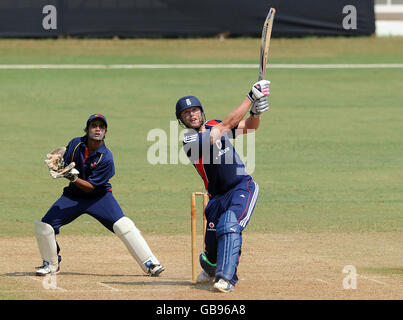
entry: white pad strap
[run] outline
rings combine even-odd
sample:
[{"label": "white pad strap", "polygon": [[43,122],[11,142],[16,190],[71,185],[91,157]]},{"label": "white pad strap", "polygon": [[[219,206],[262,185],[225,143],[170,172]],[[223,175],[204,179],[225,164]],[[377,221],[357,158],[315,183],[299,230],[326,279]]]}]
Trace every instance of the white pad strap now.
[{"label": "white pad strap", "polygon": [[153,254],[147,243],[143,237],[140,232],[136,227],[133,221],[127,217],[123,217],[113,224],[113,229],[115,233],[122,241],[126,246],[132,256],[133,256],[144,272],[148,273],[149,267],[153,264],[160,264],[159,262]]},{"label": "white pad strap", "polygon": [[55,233],[53,227],[46,223],[40,222],[42,221],[35,220],[35,232],[39,249],[42,259],[49,262],[53,266],[57,266],[58,264],[57,246],[56,244]]}]

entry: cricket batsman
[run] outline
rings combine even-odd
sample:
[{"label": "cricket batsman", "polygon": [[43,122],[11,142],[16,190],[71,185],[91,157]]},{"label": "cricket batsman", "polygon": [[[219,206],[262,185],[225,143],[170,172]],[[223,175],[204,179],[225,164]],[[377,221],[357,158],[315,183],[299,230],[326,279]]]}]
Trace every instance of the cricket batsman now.
[{"label": "cricket batsman", "polygon": [[[249,222],[257,200],[259,191],[258,185],[245,170],[245,166],[229,140],[239,134],[244,134],[251,130],[255,130],[259,127],[261,114],[269,109],[268,98],[270,94],[269,86],[270,82],[266,80],[261,80],[253,85],[251,90],[238,107],[229,113],[223,121],[215,120],[206,121],[203,106],[196,96],[184,96],[177,101],[176,108],[176,117],[181,125],[189,129],[183,138],[184,150],[193,165],[203,180],[205,188],[209,196],[209,201],[205,211],[207,222],[205,237],[205,251],[200,256],[200,263],[203,270],[197,278],[197,282],[214,282],[213,289],[220,292],[231,292],[238,281],[237,270],[241,253],[242,237],[242,232]],[[249,110],[250,114],[247,119],[243,119]]]},{"label": "cricket batsman", "polygon": [[66,178],[70,183],[65,187],[61,196],[50,208],[41,221],[35,220],[35,232],[40,253],[44,264],[36,269],[36,275],[42,276],[59,272],[61,259],[59,246],[56,240],[62,226],[66,225],[85,213],[95,218],[110,231],[115,233],[122,241],[141,268],[147,275],[158,276],[164,269],[152,252],[139,230],[130,218],[126,217],[112,193],[112,187],[109,181],[115,174],[113,156],[111,152],[106,146],[104,140],[106,136],[108,124],[104,114],[93,114],[86,120],[85,135],[71,140],[66,147],[57,148],[47,155],[46,163],[52,178]]}]

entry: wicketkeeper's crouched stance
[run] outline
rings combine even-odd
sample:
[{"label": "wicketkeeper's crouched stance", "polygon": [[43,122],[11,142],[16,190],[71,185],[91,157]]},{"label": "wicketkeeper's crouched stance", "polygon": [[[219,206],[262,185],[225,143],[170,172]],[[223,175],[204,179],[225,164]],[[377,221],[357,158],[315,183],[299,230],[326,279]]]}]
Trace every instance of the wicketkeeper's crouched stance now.
[{"label": "wicketkeeper's crouched stance", "polygon": [[94,114],[89,117],[85,128],[86,136],[72,139],[66,148],[57,148],[47,156],[46,162],[50,173],[53,178],[66,178],[71,181],[68,186],[64,188],[63,194],[52,206],[41,221],[35,220],[35,232],[40,253],[44,264],[36,269],[36,275],[41,276],[52,273],[56,273],[60,270],[59,266],[61,261],[60,248],[56,240],[56,235],[61,227],[71,222],[86,212],[96,219],[120,238],[145,273],[154,276],[159,275],[164,269],[152,252],[147,243],[131,219],[125,216],[112,193],[112,188],[109,180],[115,173],[114,163],[112,154],[103,141],[107,132],[107,120],[102,114]]},{"label": "wicketkeeper's crouched stance", "polygon": [[[180,123],[189,129],[184,138],[184,150],[204,182],[205,188],[209,195],[209,201],[205,211],[207,222],[205,238],[205,252],[200,255],[200,263],[203,270],[196,282],[205,282],[214,281],[214,289],[224,292],[231,292],[238,281],[237,270],[241,253],[242,237],[242,232],[249,222],[257,200],[259,191],[258,186],[246,171],[243,163],[229,140],[239,134],[244,134],[251,130],[256,130],[260,122],[260,115],[269,109],[268,101],[270,81],[262,80],[254,84],[247,97],[222,121],[215,120],[205,121],[204,112],[201,102],[194,96],[186,96],[179,99],[176,105],[176,116]],[[250,116],[243,121],[244,116],[250,110]]]}]

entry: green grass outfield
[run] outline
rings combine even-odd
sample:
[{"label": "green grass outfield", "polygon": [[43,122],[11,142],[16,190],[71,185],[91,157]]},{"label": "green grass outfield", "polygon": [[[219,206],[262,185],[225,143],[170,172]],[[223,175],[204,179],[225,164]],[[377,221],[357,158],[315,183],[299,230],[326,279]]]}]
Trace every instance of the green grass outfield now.
[{"label": "green grass outfield", "polygon": [[[156,127],[169,132],[169,121],[174,119],[174,106],[179,97],[189,94],[197,95],[204,105],[207,118],[221,119],[241,101],[257,78],[257,69],[153,69],[149,70],[0,70],[0,140],[1,146],[0,235],[33,235],[33,220],[41,218],[60,194],[65,181],[51,179],[43,161],[46,153],[80,135],[89,114],[100,112],[108,117],[109,131],[106,143],[115,156],[116,174],[111,181],[115,195],[127,216],[131,217],[144,233],[190,233],[190,192],[203,190],[202,181],[191,165],[150,165],[147,160],[147,151],[154,142],[147,141],[147,133]],[[272,69],[268,68],[268,77],[272,82],[271,111],[263,115],[261,126],[256,133],[256,164],[253,176],[260,186],[261,194],[251,222],[248,227],[249,232],[329,232],[403,231],[403,69]],[[259,39],[197,40],[0,40],[0,64],[111,64],[212,63],[258,63]],[[272,39],[270,63],[403,63],[403,38],[309,38],[305,39]],[[83,216],[62,229],[63,234],[109,234],[100,224],[88,216]]]}]

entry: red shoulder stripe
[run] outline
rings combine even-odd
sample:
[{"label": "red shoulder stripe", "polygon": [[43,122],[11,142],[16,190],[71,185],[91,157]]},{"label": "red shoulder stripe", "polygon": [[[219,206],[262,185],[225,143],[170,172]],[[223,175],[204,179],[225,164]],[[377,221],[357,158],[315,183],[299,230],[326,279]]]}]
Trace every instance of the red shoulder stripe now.
[{"label": "red shoulder stripe", "polygon": [[201,157],[195,164],[196,169],[202,178],[204,182],[205,188],[205,189],[208,193],[208,185],[209,183],[206,172],[205,171],[203,161],[203,157]]}]

